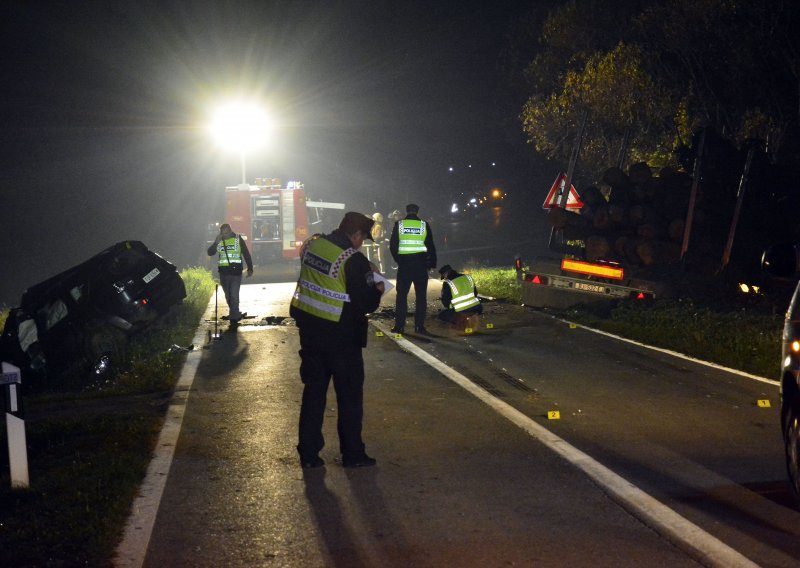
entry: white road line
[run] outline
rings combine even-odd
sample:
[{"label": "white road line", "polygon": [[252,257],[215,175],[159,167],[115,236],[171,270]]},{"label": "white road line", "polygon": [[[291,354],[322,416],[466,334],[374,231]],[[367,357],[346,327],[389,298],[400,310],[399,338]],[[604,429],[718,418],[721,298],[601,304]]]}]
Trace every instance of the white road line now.
[{"label": "white road line", "polygon": [[388,325],[372,321],[372,325],[394,340],[403,349],[414,355],[472,394],[528,434],[581,470],[625,508],[700,561],[709,565],[729,568],[736,567],[754,567],[758,565],[612,471],[519,411],[491,395],[461,374],[408,340],[390,333]]},{"label": "white road line", "polygon": [[[132,505],[132,510],[125,527],[122,540],[116,550],[113,566],[123,568],[140,568],[144,562],[161,500],[172,463],[181,428],[188,396],[202,355],[202,347],[207,337],[202,322],[193,339],[194,350],[188,353],[173,395],[147,472],[138,494]],[[210,302],[201,322],[210,317],[214,305]]]},{"label": "white road line", "polygon": [[780,386],[780,382],[742,371],[692,357],[675,351],[646,344],[620,336],[572,322],[553,316],[549,316],[560,322],[578,327],[585,330],[645,348],[664,353],[669,355],[713,368],[721,370],[757,381],[777,386]]}]

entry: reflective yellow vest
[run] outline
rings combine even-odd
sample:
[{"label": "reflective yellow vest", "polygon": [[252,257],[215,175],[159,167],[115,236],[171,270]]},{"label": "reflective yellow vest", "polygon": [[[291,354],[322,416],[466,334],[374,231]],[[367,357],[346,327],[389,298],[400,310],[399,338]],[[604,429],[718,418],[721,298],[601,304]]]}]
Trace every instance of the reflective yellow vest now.
[{"label": "reflective yellow vest", "polygon": [[346,291],[345,269],[347,260],[358,251],[353,248],[343,249],[324,238],[314,238],[306,245],[302,258],[300,276],[291,303],[294,307],[319,318],[339,323],[345,302],[349,302],[350,298]]},{"label": "reflective yellow vest", "polygon": [[480,303],[474,292],[474,283],[470,275],[462,275],[452,280],[445,280],[451,290],[452,297],[450,306],[456,313],[474,307]]},{"label": "reflective yellow vest", "polygon": [[227,267],[236,264],[242,265],[242,259],[240,241],[240,235],[235,235],[234,237],[220,241],[217,246],[218,254],[218,260],[219,266]]},{"label": "reflective yellow vest", "polygon": [[428,250],[425,245],[426,231],[426,221],[409,219],[398,220],[398,254],[402,255],[407,254],[424,253]]}]

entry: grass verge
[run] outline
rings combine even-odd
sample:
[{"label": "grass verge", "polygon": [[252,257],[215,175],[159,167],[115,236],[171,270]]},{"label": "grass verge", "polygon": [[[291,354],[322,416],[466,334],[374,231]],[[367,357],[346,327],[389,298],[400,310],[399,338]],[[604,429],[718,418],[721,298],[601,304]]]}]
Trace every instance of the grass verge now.
[{"label": "grass verge", "polygon": [[[153,330],[131,342],[127,364],[103,382],[90,384],[78,392],[42,393],[24,399],[29,468],[31,487],[27,490],[11,490],[7,452],[0,453],[0,566],[106,566],[110,564],[136,492],[145,474],[172,390],[186,354],[168,351],[171,344],[188,345],[215,287],[211,273],[201,268],[189,268],[181,272],[188,296],[169,324]],[[4,420],[0,426],[0,436],[6,440]]]}]

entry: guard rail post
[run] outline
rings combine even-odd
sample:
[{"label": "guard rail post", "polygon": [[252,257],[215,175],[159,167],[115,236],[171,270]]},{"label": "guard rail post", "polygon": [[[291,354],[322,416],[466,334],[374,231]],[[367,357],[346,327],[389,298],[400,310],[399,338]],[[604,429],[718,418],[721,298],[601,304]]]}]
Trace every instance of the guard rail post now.
[{"label": "guard rail post", "polygon": [[19,368],[7,362],[2,362],[2,383],[5,387],[6,395],[6,421],[9,457],[11,485],[12,489],[29,489],[29,479],[25,425],[21,394],[21,374]]}]

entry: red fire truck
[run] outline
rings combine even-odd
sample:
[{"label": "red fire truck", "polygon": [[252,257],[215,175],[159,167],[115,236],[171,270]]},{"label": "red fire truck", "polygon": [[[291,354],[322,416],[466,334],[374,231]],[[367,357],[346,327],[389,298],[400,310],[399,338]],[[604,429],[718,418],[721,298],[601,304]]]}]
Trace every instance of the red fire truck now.
[{"label": "red fire truck", "polygon": [[[325,210],[344,210],[345,204],[307,200],[304,185],[298,181],[290,181],[283,188],[279,179],[269,178],[255,178],[255,184],[241,184],[225,188],[226,201],[224,218],[235,233],[243,235],[257,267],[284,261],[298,260],[301,244],[311,235],[318,232],[327,232],[336,226],[325,226]],[[210,236],[212,241],[219,226],[209,227],[215,234]]]}]

